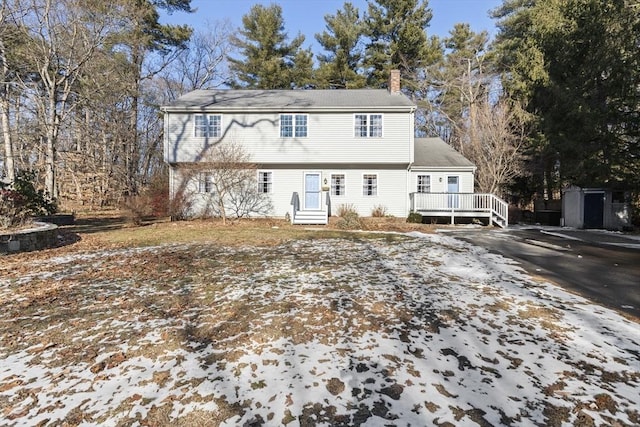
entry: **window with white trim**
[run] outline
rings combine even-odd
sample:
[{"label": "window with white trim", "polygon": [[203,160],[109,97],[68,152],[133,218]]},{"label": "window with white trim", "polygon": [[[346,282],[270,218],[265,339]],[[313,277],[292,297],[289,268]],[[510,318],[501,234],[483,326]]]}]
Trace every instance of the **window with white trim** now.
[{"label": "window with white trim", "polygon": [[420,193],[431,193],[430,175],[418,175],[417,178],[417,192]]},{"label": "window with white trim", "polygon": [[214,193],[214,183],[213,174],[208,172],[203,172],[199,174],[198,189],[199,193]]},{"label": "window with white trim", "polygon": [[302,138],[308,136],[308,116],[305,114],[280,114],[280,137],[287,138]]},{"label": "window with white trim", "polygon": [[377,175],[375,174],[364,174],[363,177],[363,196],[376,196],[378,188]]},{"label": "window with white trim", "polygon": [[221,136],[221,115],[195,115],[194,137],[203,137],[216,138]]},{"label": "window with white trim", "polygon": [[262,193],[264,194],[268,193],[272,193],[272,172],[268,171],[258,171],[258,193]]},{"label": "window with white trim", "polygon": [[354,114],[354,136],[359,138],[362,137],[379,138],[383,136],[383,118],[382,114]]},{"label": "window with white trim", "polygon": [[345,174],[331,174],[331,195],[336,196],[341,196],[345,195]]}]

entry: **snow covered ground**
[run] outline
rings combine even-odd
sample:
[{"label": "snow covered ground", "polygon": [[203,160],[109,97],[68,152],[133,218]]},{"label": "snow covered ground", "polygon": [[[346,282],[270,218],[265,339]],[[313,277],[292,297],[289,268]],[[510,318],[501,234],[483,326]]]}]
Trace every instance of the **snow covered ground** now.
[{"label": "snow covered ground", "polygon": [[640,324],[549,284],[536,281],[509,260],[444,235],[413,234],[370,238],[299,240],[268,247],[217,247],[213,245],[180,245],[74,253],[0,267],[0,424],[5,425],[333,425],[516,425],[640,425]]}]

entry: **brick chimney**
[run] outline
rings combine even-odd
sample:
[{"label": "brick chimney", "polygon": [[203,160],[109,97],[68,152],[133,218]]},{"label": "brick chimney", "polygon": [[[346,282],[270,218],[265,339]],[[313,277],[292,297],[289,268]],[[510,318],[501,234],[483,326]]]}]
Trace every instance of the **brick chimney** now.
[{"label": "brick chimney", "polygon": [[393,94],[395,93],[399,93],[401,88],[400,77],[400,70],[395,69],[390,71],[388,87],[389,92]]}]

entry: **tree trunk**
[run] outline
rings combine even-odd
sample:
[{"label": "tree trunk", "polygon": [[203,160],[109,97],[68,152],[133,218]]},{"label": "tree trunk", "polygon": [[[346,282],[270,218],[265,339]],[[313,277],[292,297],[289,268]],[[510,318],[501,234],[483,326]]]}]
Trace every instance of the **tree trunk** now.
[{"label": "tree trunk", "polygon": [[46,121],[45,154],[44,162],[45,170],[45,192],[49,198],[53,199],[57,196],[55,184],[55,147],[59,125],[58,121],[59,119],[57,112],[57,105],[56,86],[54,85],[51,89],[49,95],[48,109],[46,112],[47,117]]},{"label": "tree trunk", "polygon": [[[0,77],[2,85],[0,93],[0,120],[2,123],[2,135],[4,143],[4,167],[6,176],[9,182],[14,182],[15,178],[15,170],[14,153],[10,131],[9,118],[10,118],[9,111],[10,101],[9,103],[10,90],[10,86],[8,82],[8,65],[6,59],[5,47],[1,38],[0,40]],[[4,13],[0,17],[0,22],[4,21],[3,17]]]},{"label": "tree trunk", "polygon": [[6,96],[8,90],[2,93],[2,98],[0,101],[0,120],[2,123],[2,135],[4,143],[4,167],[6,176],[9,182],[15,182],[15,170],[14,153],[9,124],[9,103]]}]

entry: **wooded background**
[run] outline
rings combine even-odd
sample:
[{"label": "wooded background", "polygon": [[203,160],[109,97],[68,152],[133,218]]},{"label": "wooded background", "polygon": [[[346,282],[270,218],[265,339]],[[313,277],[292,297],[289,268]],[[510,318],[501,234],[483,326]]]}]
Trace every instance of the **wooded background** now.
[{"label": "wooded background", "polygon": [[13,181],[16,171],[34,171],[38,186],[67,209],[90,209],[119,205],[126,199],[138,195],[151,185],[167,185],[166,168],[162,162],[162,116],[159,108],[192,89],[213,88],[296,89],[386,87],[389,69],[401,69],[403,92],[418,104],[417,136],[440,136],[478,165],[476,191],[495,193],[525,208],[535,199],[557,199],[565,185],[603,186],[632,191],[636,201],[640,187],[640,2],[636,0],[506,0],[492,13],[499,27],[493,42],[486,32],[474,33],[466,23],[455,24],[446,38],[428,35],[432,16],[427,0],[371,0],[363,11],[346,2],[341,9],[325,17],[326,30],[315,36],[323,52],[305,50],[303,35],[289,37],[279,4],[253,6],[237,30],[222,20],[196,32],[185,25],[161,25],[160,12],[191,11],[190,0],[0,0],[0,118],[3,147],[0,154],[5,181]]}]

